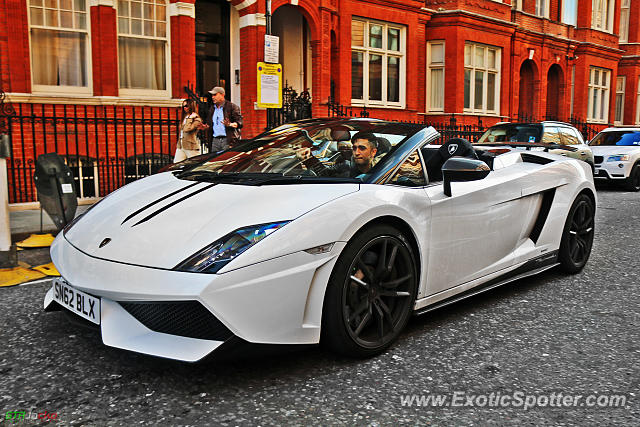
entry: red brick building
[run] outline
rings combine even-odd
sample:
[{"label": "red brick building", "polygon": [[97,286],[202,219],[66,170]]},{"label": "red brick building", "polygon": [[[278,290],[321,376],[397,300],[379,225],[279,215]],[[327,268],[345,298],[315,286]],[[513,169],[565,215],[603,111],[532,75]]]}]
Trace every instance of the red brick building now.
[{"label": "red brick building", "polygon": [[[640,124],[640,0],[312,0],[272,0],[272,32],[280,37],[280,59],[288,85],[299,91],[310,91],[314,116],[326,116],[328,99],[353,108],[356,114],[365,106],[371,117],[440,122],[455,115],[459,123],[477,123],[480,118],[485,125],[522,116],[536,119],[577,117],[600,127],[609,123]],[[120,158],[132,143],[133,127],[125,139],[117,119],[153,114],[160,129],[138,128],[149,138],[144,147],[133,151],[154,152],[154,141],[172,143],[173,127],[161,133],[164,120],[173,120],[187,84],[202,94],[216,84],[226,86],[227,97],[241,106],[245,119],[245,138],[263,131],[266,125],[266,111],[256,108],[256,63],[263,60],[263,42],[266,31],[266,0],[0,0],[0,86],[23,118],[76,113],[71,134],[82,135],[104,134],[118,141],[115,148],[84,150],[65,146],[67,151],[85,159]],[[19,155],[23,145],[38,147],[40,129],[13,121],[14,156]],[[71,132],[59,123],[53,133]],[[109,191],[96,184],[97,193]],[[77,109],[84,112],[78,124]]]}]

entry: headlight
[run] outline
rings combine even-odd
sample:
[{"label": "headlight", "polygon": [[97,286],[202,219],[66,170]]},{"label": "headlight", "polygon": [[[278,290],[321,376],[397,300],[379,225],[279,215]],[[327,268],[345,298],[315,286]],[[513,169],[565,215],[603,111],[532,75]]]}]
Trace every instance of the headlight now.
[{"label": "headlight", "polygon": [[209,245],[176,266],[174,270],[189,272],[210,273],[216,273],[228,263],[252,246],[291,221],[278,222],[248,226],[234,231],[228,234]]},{"label": "headlight", "polygon": [[608,157],[608,162],[619,161],[628,161],[629,159],[629,155],[614,155]]}]

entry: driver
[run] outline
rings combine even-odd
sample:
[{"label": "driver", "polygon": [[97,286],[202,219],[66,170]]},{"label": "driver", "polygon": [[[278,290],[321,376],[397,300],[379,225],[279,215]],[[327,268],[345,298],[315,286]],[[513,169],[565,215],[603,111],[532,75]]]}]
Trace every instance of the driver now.
[{"label": "driver", "polygon": [[307,168],[320,176],[343,176],[356,177],[361,174],[368,173],[373,166],[374,159],[377,152],[377,138],[370,132],[361,131],[355,134],[351,140],[351,160],[344,159],[343,154],[343,160],[338,162],[333,166],[326,166],[312,155],[309,148],[303,148],[296,153],[298,157]]}]

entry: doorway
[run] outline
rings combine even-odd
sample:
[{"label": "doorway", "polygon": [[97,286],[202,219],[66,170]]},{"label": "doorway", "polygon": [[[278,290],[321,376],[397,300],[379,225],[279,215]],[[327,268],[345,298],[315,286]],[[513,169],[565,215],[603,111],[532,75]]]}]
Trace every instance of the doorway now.
[{"label": "doorway", "polygon": [[227,99],[231,99],[230,62],[230,30],[229,26],[230,18],[230,4],[225,0],[198,0],[195,4],[196,77],[195,89],[197,93],[204,97],[213,86],[220,86],[225,88]]},{"label": "doorway", "polygon": [[562,80],[562,70],[560,66],[554,63],[549,69],[547,77],[546,115],[546,120],[560,120],[560,104],[564,98]]},{"label": "doorway", "polygon": [[293,89],[299,94],[306,90],[311,94],[312,78],[312,73],[311,40],[310,29],[306,19],[300,12],[298,6],[285,5],[276,9],[272,18],[272,24],[273,34],[280,37],[280,50],[279,54],[280,62],[283,67],[283,77],[284,83]]},{"label": "doorway", "polygon": [[520,70],[519,99],[518,118],[519,121],[533,121],[535,114],[535,72],[534,67],[535,65],[532,60],[527,59],[522,63]]}]

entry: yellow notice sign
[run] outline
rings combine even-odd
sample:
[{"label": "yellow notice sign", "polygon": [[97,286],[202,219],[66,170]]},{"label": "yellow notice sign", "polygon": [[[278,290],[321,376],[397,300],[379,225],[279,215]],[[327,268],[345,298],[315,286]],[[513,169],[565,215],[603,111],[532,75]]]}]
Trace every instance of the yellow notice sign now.
[{"label": "yellow notice sign", "polygon": [[282,108],[282,64],[269,64],[262,62],[258,62],[257,67],[257,93],[258,97],[257,106],[260,108]]}]

